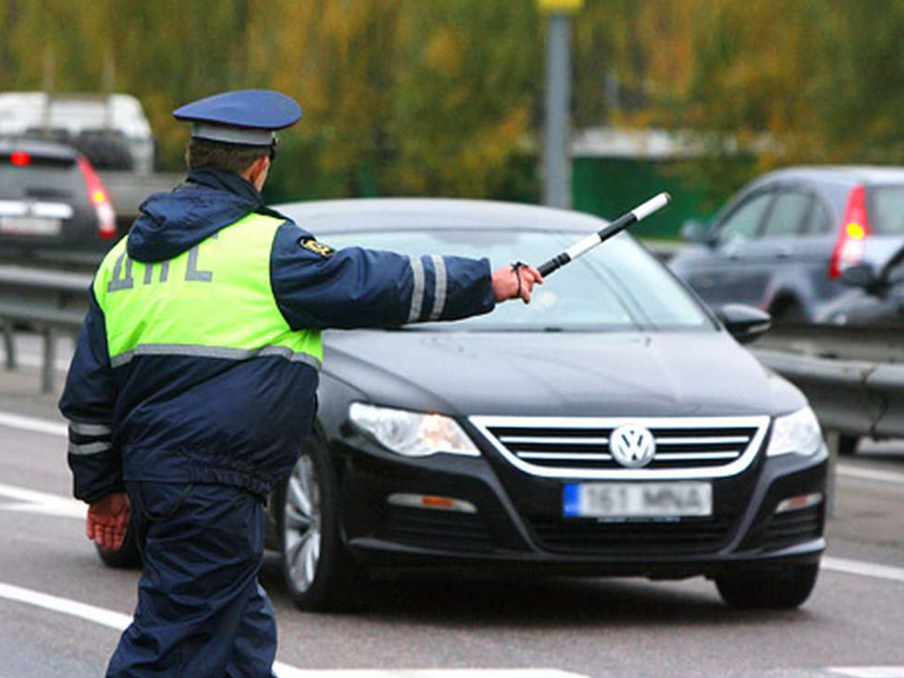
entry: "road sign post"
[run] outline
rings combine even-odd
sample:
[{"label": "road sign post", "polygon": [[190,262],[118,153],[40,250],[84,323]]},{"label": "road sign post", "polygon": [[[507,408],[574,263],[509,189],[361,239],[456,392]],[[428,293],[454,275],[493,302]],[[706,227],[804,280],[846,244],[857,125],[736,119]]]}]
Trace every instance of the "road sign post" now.
[{"label": "road sign post", "polygon": [[584,0],[538,0],[539,9],[548,15],[546,51],[547,55],[546,82],[546,108],[544,142],[544,178],[543,201],[546,205],[564,208],[570,207],[570,171],[568,153],[570,87],[571,83],[570,48],[570,16],[581,8]]}]

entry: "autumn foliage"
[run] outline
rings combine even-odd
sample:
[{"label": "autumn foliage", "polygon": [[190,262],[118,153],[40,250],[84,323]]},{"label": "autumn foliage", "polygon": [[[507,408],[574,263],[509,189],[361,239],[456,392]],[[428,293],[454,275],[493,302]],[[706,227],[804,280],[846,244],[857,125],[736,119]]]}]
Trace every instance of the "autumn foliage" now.
[{"label": "autumn foliage", "polygon": [[[281,197],[325,197],[386,194],[528,197],[535,188],[522,174],[537,163],[542,128],[544,21],[533,0],[266,0],[92,0],[0,0],[0,90],[35,90],[51,84],[56,91],[104,91],[108,86],[140,97],[159,139],[161,167],[178,170],[187,131],[168,114],[180,103],[230,88],[273,87],[299,98],[305,113],[301,125],[283,136]],[[576,127],[610,124],[672,128],[710,145],[713,154],[751,152],[754,171],[792,162],[900,162],[904,140],[904,65],[899,41],[904,32],[904,3],[893,0],[588,0],[574,20],[573,120]]]}]

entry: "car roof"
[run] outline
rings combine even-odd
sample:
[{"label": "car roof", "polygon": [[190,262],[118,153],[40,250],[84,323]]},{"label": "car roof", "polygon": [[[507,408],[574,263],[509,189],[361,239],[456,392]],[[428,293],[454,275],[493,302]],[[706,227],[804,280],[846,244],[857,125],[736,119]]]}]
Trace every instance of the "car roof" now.
[{"label": "car roof", "polygon": [[762,182],[780,180],[800,180],[873,184],[904,183],[904,167],[898,166],[856,165],[814,165],[810,166],[793,166],[769,172],[761,177]]},{"label": "car roof", "polygon": [[533,205],[484,200],[437,198],[367,198],[286,203],[273,207],[304,227],[310,227],[320,233],[358,232],[392,230],[421,230],[426,227],[435,230],[477,230],[491,228],[543,231],[564,231],[587,234],[603,228],[607,222],[597,217],[579,212]]},{"label": "car roof", "polygon": [[18,151],[45,158],[74,160],[81,154],[74,148],[68,145],[46,140],[29,138],[6,138],[0,137],[0,154],[6,155]]}]

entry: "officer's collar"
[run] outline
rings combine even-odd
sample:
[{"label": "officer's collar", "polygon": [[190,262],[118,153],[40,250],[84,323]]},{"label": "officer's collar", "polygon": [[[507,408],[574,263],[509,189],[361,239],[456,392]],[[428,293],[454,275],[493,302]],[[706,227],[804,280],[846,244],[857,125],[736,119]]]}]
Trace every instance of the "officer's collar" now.
[{"label": "officer's collar", "polygon": [[233,172],[209,167],[192,169],[187,176],[187,181],[209,188],[228,191],[248,201],[251,210],[263,206],[264,202],[262,195],[252,184],[243,177]]}]

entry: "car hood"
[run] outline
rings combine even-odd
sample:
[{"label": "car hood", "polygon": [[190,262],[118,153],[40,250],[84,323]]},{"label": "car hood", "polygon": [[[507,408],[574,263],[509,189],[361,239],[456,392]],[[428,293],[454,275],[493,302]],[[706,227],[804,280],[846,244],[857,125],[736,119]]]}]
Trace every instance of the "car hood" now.
[{"label": "car hood", "polygon": [[355,388],[370,401],[381,405],[459,415],[584,416],[730,416],[775,414],[792,411],[806,404],[798,390],[763,366],[725,332],[677,333],[489,333],[436,331],[337,331],[325,333],[325,373]]}]

